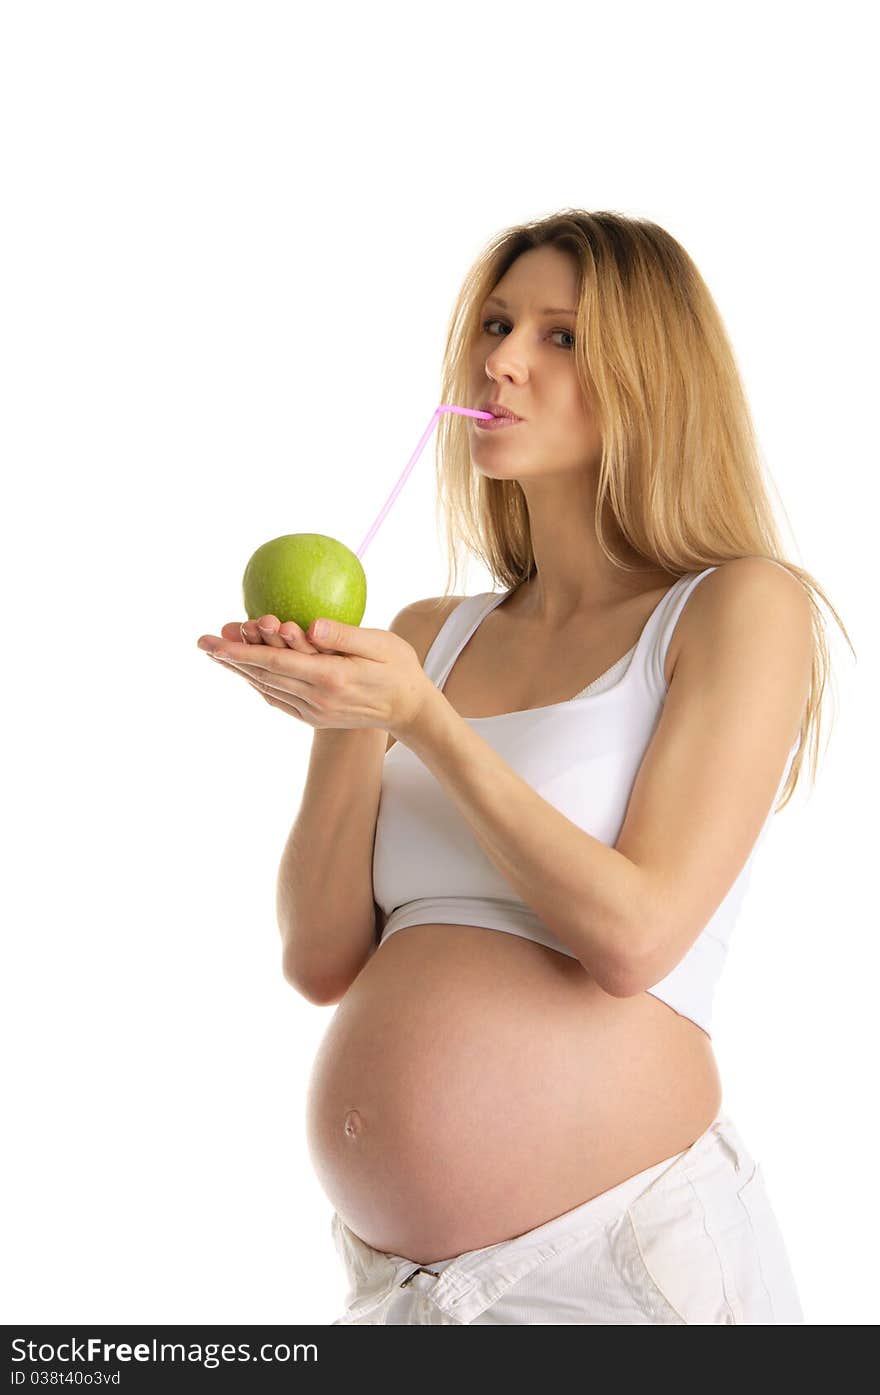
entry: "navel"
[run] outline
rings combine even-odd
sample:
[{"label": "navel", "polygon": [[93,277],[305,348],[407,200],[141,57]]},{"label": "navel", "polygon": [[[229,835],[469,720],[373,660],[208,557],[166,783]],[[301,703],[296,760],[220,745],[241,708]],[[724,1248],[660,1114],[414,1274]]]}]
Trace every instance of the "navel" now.
[{"label": "navel", "polygon": [[350,1110],[345,1117],[344,1126],[344,1131],[348,1137],[357,1137],[362,1131],[364,1126],[362,1118],[357,1110]]}]

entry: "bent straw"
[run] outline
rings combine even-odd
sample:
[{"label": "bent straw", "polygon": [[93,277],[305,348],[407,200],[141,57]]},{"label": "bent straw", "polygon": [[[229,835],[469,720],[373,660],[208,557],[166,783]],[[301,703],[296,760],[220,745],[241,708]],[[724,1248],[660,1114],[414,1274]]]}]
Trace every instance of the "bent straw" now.
[{"label": "bent straw", "polygon": [[409,475],[441,413],[446,411],[466,416],[491,419],[494,414],[486,411],[462,408],[451,404],[441,404],[435,411],[413,454],[356,553],[357,557],[361,559]]}]

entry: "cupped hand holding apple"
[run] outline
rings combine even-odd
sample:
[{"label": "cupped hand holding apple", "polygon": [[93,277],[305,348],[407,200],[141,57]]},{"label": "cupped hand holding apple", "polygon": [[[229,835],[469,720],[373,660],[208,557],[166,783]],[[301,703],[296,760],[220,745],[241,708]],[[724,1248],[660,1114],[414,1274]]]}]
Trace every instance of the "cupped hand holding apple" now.
[{"label": "cupped hand holding apple", "polygon": [[[401,740],[413,729],[435,687],[423,670],[412,644],[392,632],[329,621],[326,635],[318,636],[312,624],[310,636],[292,622],[271,630],[266,642],[252,640],[253,629],[235,621],[223,626],[222,637],[202,635],[198,646],[241,675],[270,703],[314,727],[340,729],[381,728]],[[264,623],[278,618],[263,615]]]}]

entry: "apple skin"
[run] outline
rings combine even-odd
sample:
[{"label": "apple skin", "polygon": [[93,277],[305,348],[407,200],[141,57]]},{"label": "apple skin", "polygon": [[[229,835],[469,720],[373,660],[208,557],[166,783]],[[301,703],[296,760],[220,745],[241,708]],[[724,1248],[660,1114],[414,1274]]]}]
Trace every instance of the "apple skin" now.
[{"label": "apple skin", "polygon": [[280,622],[293,621],[305,631],[315,618],[323,617],[356,626],[360,624],[365,609],[367,590],[366,576],[359,558],[346,546],[334,538],[318,533],[295,533],[277,537],[261,545],[248,561],[243,578],[243,597],[247,619],[256,619],[267,614],[275,615]]}]

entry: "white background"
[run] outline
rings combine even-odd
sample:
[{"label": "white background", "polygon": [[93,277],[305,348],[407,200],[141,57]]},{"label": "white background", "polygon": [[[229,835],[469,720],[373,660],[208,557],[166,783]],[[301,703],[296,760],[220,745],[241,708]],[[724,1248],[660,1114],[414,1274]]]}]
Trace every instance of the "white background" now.
[{"label": "white background", "polygon": [[[876,786],[876,424],[876,210],[873,201],[868,5],[541,4],[337,5],[320,13],[289,3],[26,3],[4,5],[0,33],[4,681],[4,975],[3,1320],[51,1323],[329,1323],[342,1312],[345,1282],[305,1143],[304,1104],[310,1065],[335,1009],[310,1006],[282,979],[274,897],[278,861],[303,790],[312,734],[199,653],[196,638],[244,615],[240,576],[255,547],[284,532],[327,532],[356,550],[434,413],[449,316],[464,272],[499,229],[570,205],[649,217],[688,248],[715,296],[735,347],[780,508],[788,556],[818,577],[849,629],[860,668],[828,616],[835,675],[827,698],[818,786],[807,779],[766,838],[715,1004],[714,1039],[729,1113],[764,1170],[810,1324],[876,1323]],[[363,626],[386,627],[403,604],[444,591],[447,555],[436,525],[433,439],[364,558],[370,587]],[[490,590],[489,575],[473,564],[459,592]]]}]

